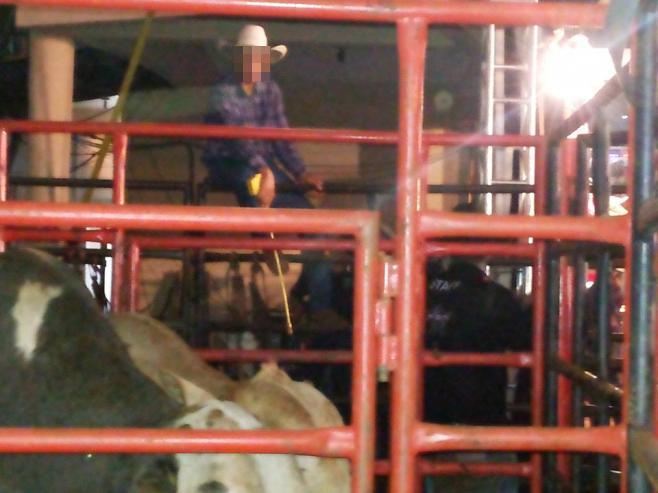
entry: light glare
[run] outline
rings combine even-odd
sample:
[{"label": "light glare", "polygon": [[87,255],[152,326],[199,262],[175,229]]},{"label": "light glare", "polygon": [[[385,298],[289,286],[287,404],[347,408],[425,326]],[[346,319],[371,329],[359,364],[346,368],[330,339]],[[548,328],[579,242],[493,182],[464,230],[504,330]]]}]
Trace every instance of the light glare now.
[{"label": "light glare", "polygon": [[561,98],[571,107],[578,106],[590,99],[616,73],[608,49],[600,48],[593,48],[586,37],[582,33],[569,38],[553,42],[547,47],[542,66],[542,76],[541,83],[544,91],[552,96]]}]

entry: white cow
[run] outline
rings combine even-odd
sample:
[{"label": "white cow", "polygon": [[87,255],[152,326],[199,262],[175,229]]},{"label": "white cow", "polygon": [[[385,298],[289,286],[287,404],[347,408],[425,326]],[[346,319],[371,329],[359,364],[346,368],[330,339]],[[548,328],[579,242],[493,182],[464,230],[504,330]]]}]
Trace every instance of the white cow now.
[{"label": "white cow", "polygon": [[[179,421],[178,425],[195,428],[250,429],[261,427],[271,429],[301,429],[342,426],[342,418],[331,402],[309,383],[294,381],[275,364],[264,365],[259,373],[250,380],[235,382],[222,373],[209,366],[167,326],[147,316],[134,314],[112,315],[112,322],[134,361],[143,372],[186,406],[199,408]],[[243,493],[259,492],[270,493],[347,493],[350,489],[349,462],[344,459],[332,459],[303,456],[291,457],[270,455],[236,456],[225,455],[187,456],[179,455],[179,493]],[[260,490],[252,473],[249,484],[239,484],[227,477],[229,469],[242,470],[249,467],[251,459],[251,470],[259,471]],[[210,489],[219,487],[215,482],[222,484],[225,489]],[[230,467],[226,466],[229,460],[236,462]]]},{"label": "white cow", "polygon": [[[305,429],[317,427],[343,426],[343,420],[336,408],[324,395],[307,382],[295,382],[275,364],[264,364],[256,376],[238,386],[234,395],[234,400],[261,421],[266,428],[289,429]],[[310,493],[350,492],[350,481],[349,462],[344,459],[335,459],[306,456],[298,456],[297,460]]]},{"label": "white cow", "polygon": [[[177,493],[309,493],[308,489],[304,483],[301,472],[294,458],[286,455],[200,454],[176,454],[179,468]],[[177,421],[177,426],[198,429],[225,429],[232,430],[241,429],[246,430],[262,428],[262,424],[248,412],[234,402],[209,399],[206,404]]]}]

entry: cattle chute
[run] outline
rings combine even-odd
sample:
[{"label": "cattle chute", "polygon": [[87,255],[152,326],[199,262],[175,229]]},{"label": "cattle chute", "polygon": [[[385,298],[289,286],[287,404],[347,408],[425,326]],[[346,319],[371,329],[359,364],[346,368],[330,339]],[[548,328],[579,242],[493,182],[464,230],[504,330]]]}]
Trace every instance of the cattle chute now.
[{"label": "cattle chute", "polygon": [[[562,218],[566,211],[553,202],[558,173],[554,137],[496,138],[474,135],[433,135],[422,131],[422,94],[428,24],[481,24],[601,27],[606,10],[603,5],[554,3],[498,5],[494,2],[427,2],[419,0],[383,4],[353,1],[286,3],[240,0],[215,4],[198,0],[117,0],[103,5],[87,0],[29,0],[11,2],[20,5],[87,7],[194,13],[397,23],[400,70],[399,129],[397,133],[297,129],[287,130],[134,124],[82,124],[0,121],[0,225],[7,228],[4,242],[32,233],[13,228],[51,227],[55,228],[94,227],[108,228],[115,247],[115,300],[121,300],[122,266],[127,261],[133,274],[139,261],[140,240],[132,241],[130,230],[166,227],[171,230],[250,232],[328,232],[354,236],[355,244],[343,245],[314,239],[317,248],[355,248],[357,272],[355,306],[353,423],[347,430],[335,430],[325,448],[307,448],[303,432],[292,449],[297,452],[347,456],[353,461],[353,491],[371,492],[375,470],[391,472],[390,492],[398,493],[416,490],[420,452],[455,450],[591,451],[620,456],[627,479],[621,489],[635,493],[650,491],[641,471],[628,455],[627,426],[652,427],[654,416],[651,391],[656,373],[650,358],[651,240],[637,225],[637,213],[652,196],[655,98],[655,42],[645,29],[638,34],[636,110],[630,117],[629,147],[634,148],[627,184],[632,196],[633,214],[619,218]],[[489,236],[494,232],[497,238],[534,238],[539,241],[517,253],[534,261],[534,345],[522,364],[533,368],[532,427],[513,430],[490,428],[445,428],[423,423],[418,414],[421,342],[422,273],[418,265],[432,247],[431,239],[455,236]],[[393,245],[395,278],[388,293],[377,293],[377,218],[368,213],[241,211],[211,208],[190,212],[186,207],[125,206],[125,156],[130,135],[187,136],[201,138],[212,136],[293,139],[398,145],[397,236]],[[623,426],[571,430],[564,408],[557,428],[540,428],[544,422],[544,376],[545,360],[544,321],[546,310],[548,262],[545,241],[600,241],[625,248],[627,270],[625,298],[627,329],[624,336],[628,351],[623,369],[625,392]],[[537,148],[539,157],[535,189],[535,209],[543,213],[533,218],[472,216],[467,220],[416,209],[424,192],[416,185],[422,169],[422,147],[431,143],[450,145],[525,145]],[[115,156],[114,206],[21,203],[7,201],[7,140],[13,132],[91,132],[114,135]],[[393,377],[391,463],[374,468],[373,447],[375,369],[378,365],[390,367]],[[47,446],[33,442],[34,451],[54,451],[63,446],[85,450],[84,436],[43,430],[33,436],[51,440]],[[532,492],[541,491],[542,472],[540,455],[535,454],[530,462],[511,472],[531,478]],[[225,436],[235,442],[231,451],[259,451],[257,433],[253,437]],[[21,432],[7,430],[0,441],[0,451],[16,451],[23,438]],[[394,317],[376,317],[377,297],[393,299]],[[166,434],[143,434],[157,444],[148,450],[168,447]],[[282,451],[283,435],[273,434],[268,451]],[[485,243],[471,248],[471,254],[486,254],[489,248],[507,248]],[[138,451],[117,438],[115,451]],[[509,357],[488,355],[502,365],[511,365]],[[586,121],[588,112],[582,111],[569,124]],[[216,450],[210,440],[196,450]],[[375,320],[389,320],[389,327],[375,326]],[[131,293],[126,306],[134,306],[135,300]],[[121,301],[116,301],[115,309],[123,308]],[[124,436],[138,439],[138,432]],[[560,341],[561,349],[571,341]],[[643,6],[650,12],[650,1]]]}]

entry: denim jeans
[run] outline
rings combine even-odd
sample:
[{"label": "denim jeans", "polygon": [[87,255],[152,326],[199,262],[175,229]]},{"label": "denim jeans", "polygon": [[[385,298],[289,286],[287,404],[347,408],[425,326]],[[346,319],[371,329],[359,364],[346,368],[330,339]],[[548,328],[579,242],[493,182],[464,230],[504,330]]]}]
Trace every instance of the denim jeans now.
[{"label": "denim jeans", "polygon": [[[293,295],[301,297],[308,293],[308,307],[309,312],[332,308],[332,287],[331,264],[326,258],[320,258],[304,263],[300,277],[293,289]],[[251,196],[247,187],[247,182],[254,174],[253,169],[244,163],[232,161],[228,162],[205,162],[208,169],[210,183],[214,186],[226,186],[233,191],[240,206],[245,207],[258,207],[258,203],[255,197]],[[289,191],[277,193],[271,207],[276,208],[305,209],[313,208],[302,192]],[[292,186],[293,182],[287,174],[276,167],[271,166],[277,188],[281,185]]]}]

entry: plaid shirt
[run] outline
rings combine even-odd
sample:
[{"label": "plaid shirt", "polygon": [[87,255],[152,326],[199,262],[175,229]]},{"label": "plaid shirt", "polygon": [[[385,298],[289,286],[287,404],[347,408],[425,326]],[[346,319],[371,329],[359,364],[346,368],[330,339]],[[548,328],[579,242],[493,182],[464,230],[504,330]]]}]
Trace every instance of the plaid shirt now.
[{"label": "plaid shirt", "polygon": [[[205,119],[206,123],[236,126],[275,127],[288,127],[280,88],[273,80],[269,79],[255,84],[251,95],[246,94],[241,85],[233,76],[228,76],[214,87],[211,95],[210,110]],[[222,161],[242,162],[257,170],[265,166],[273,166],[276,158],[290,172],[297,177],[304,173],[305,166],[294,146],[288,141],[259,140],[249,139],[208,139],[203,155],[203,161],[210,166]]]}]

